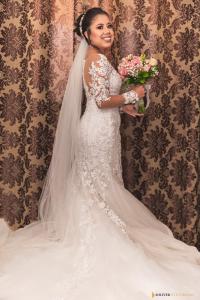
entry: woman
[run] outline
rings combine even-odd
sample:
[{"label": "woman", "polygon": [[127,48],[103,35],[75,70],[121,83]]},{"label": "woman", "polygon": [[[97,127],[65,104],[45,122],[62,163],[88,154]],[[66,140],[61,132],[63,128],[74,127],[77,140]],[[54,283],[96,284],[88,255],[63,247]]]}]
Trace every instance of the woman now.
[{"label": "woman", "polygon": [[[40,209],[40,220],[16,232],[10,232],[2,221],[1,227],[0,288],[0,300],[7,300],[65,300],[143,300],[154,296],[163,300],[156,293],[170,294],[172,299],[200,299],[200,288],[197,282],[200,275],[200,256],[196,248],[175,239],[167,226],[160,222],[146,207],[124,188],[121,173],[119,124],[120,126],[119,107],[130,114],[136,115],[135,104],[145,94],[142,85],[120,95],[121,78],[105,55],[112,46],[114,34],[109,15],[100,8],[92,8],[78,18],[75,31],[83,38],[71,69],[58,123],[52,159],[41,198]],[[80,119],[83,81],[87,100],[86,110]]]}]

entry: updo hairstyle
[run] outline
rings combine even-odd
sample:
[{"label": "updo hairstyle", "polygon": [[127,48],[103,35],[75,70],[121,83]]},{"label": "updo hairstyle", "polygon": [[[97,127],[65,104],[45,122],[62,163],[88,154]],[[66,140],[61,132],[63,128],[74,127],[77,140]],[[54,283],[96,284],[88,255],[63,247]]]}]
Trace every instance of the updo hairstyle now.
[{"label": "updo hairstyle", "polygon": [[[80,37],[84,37],[89,45],[90,43],[90,27],[94,18],[98,15],[105,15],[109,17],[109,14],[101,8],[99,7],[95,7],[88,10],[84,13],[80,15],[77,19],[75,23],[75,27],[74,32]],[[88,34],[88,39],[85,35],[85,34],[86,30]]]}]

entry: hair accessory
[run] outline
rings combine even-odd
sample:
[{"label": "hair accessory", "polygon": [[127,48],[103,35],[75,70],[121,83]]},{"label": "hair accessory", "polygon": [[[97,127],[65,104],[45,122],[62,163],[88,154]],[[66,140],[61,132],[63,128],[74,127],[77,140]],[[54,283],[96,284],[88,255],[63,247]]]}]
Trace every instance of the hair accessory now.
[{"label": "hair accessory", "polygon": [[81,18],[80,21],[79,25],[80,29],[81,35],[82,36],[84,37],[82,27],[83,20],[86,13],[84,13]]}]

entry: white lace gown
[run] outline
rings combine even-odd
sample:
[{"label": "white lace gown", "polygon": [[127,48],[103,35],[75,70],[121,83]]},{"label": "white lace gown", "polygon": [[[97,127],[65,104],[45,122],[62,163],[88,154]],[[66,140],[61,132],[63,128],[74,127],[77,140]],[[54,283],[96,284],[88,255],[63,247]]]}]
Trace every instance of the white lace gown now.
[{"label": "white lace gown", "polygon": [[[119,94],[121,79],[118,73],[111,65],[105,56],[100,54],[97,60],[92,62],[88,67],[87,75],[84,81],[84,85],[87,97],[87,104],[85,112],[81,120],[79,144],[79,152],[73,167],[70,185],[71,211],[66,213],[66,219],[69,215],[70,229],[67,235],[66,241],[61,243],[47,240],[43,235],[42,226],[39,222],[28,226],[13,233],[9,233],[9,239],[0,248],[0,300],[127,300],[164,299],[164,295],[170,299],[200,299],[200,255],[195,247],[189,246],[173,237],[172,232],[151,213],[146,207],[124,188],[121,171],[120,138],[119,130],[120,122],[119,108],[101,109],[96,105],[103,101],[107,101],[110,95]],[[2,235],[7,233],[7,228],[2,221],[0,228]]]}]

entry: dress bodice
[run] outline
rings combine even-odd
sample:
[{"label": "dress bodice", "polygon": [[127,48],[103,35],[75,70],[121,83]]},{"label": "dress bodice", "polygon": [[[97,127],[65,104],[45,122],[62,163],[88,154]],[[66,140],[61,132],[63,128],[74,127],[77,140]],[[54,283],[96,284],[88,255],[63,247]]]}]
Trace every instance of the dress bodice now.
[{"label": "dress bodice", "polygon": [[[99,54],[99,58],[96,62],[92,62],[90,66],[88,71],[90,79],[90,80],[87,81],[84,77],[84,71],[83,73],[83,81],[87,99],[87,106],[93,105],[102,101],[106,101],[111,95],[115,95],[119,94],[121,86],[122,80],[119,74],[114,68],[108,60],[106,56],[102,54]],[[84,70],[84,66],[85,64],[84,62],[83,69]]]}]

